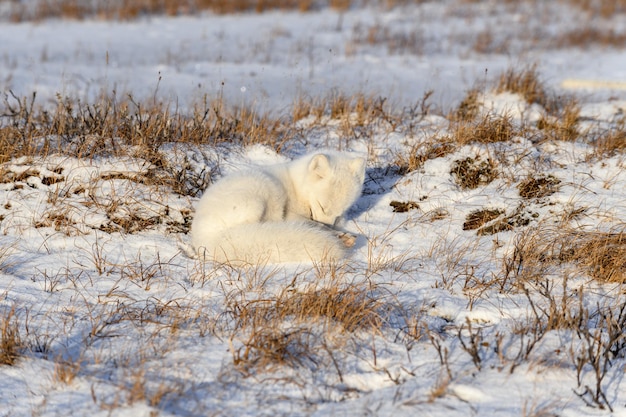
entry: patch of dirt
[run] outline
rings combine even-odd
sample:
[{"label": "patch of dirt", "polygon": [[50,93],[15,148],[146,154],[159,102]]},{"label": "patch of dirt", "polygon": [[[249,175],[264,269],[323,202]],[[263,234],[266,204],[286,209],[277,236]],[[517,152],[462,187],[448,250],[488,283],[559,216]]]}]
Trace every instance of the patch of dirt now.
[{"label": "patch of dirt", "polygon": [[65,181],[65,177],[61,176],[57,177],[53,176],[49,176],[47,177],[43,177],[41,180],[43,184],[47,186],[55,184],[61,182]]},{"label": "patch of dirt", "polygon": [[413,201],[402,202],[393,200],[395,201],[390,201],[390,205],[393,209],[393,212],[407,212],[414,209],[419,209],[419,206],[417,202]]},{"label": "patch of dirt", "polygon": [[135,214],[132,214],[127,217],[111,217],[110,222],[105,225],[100,226],[100,230],[101,230],[107,233],[123,232],[129,234],[140,232],[152,228],[157,225],[162,224],[163,220],[160,216],[156,216],[144,218]]},{"label": "patch of dirt", "polygon": [[527,226],[530,222],[538,217],[538,213],[532,212],[525,210],[523,204],[516,209],[515,213],[502,218],[497,217],[496,220],[477,230],[477,235],[480,236],[492,235],[504,231],[510,231],[517,227]]},{"label": "patch of dirt", "polygon": [[450,173],[453,177],[456,183],[463,189],[474,189],[481,185],[487,185],[499,176],[495,168],[495,163],[490,159],[481,162],[480,157],[473,158],[469,157],[465,159],[454,161]]},{"label": "patch of dirt", "polygon": [[540,198],[552,195],[559,190],[561,181],[557,178],[551,175],[546,176],[529,177],[518,184],[517,188],[521,197],[527,199]]},{"label": "patch of dirt", "polygon": [[463,230],[473,230],[477,229],[487,223],[501,216],[504,212],[504,210],[498,209],[483,209],[472,212],[466,216],[466,219],[463,225]]}]

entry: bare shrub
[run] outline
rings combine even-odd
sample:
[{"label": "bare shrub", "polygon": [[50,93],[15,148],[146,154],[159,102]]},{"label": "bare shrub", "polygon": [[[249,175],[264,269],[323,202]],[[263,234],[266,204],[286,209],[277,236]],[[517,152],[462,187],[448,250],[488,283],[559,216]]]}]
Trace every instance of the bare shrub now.
[{"label": "bare shrub", "polygon": [[[605,380],[615,359],[624,358],[626,354],[626,304],[620,303],[622,305],[605,307],[598,306],[597,310],[592,314],[587,311],[585,316],[589,320],[586,325],[580,326],[577,330],[577,335],[582,344],[578,349],[572,347],[570,354],[576,367],[578,391],[574,391],[587,405],[601,409],[608,409],[612,412],[613,408],[605,393],[606,385]],[[593,385],[586,384],[583,379],[586,369],[590,369],[592,376]]]}]

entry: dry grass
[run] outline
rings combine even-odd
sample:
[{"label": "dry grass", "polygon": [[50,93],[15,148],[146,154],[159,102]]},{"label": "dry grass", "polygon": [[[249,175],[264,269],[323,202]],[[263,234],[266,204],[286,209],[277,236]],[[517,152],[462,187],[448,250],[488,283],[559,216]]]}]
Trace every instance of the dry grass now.
[{"label": "dry grass", "polygon": [[424,41],[423,36],[420,31],[415,29],[402,31],[392,29],[379,23],[370,26],[366,25],[358,24],[353,27],[351,42],[347,48],[347,54],[349,55],[350,48],[383,45],[387,48],[387,53],[394,55],[402,55],[406,54],[419,56],[423,55]]},{"label": "dry grass", "polygon": [[540,228],[520,234],[514,253],[506,262],[506,276],[513,271],[520,282],[542,280],[548,271],[556,271],[567,263],[575,265],[578,271],[600,282],[626,283],[626,235],[623,229],[615,232],[583,232],[565,228],[558,230]]},{"label": "dry grass", "polygon": [[352,283],[344,284],[332,278],[321,284],[308,284],[301,290],[290,287],[284,289],[281,293],[251,300],[242,299],[243,294],[232,294],[226,304],[227,316],[235,322],[231,339],[240,340],[241,346],[231,348],[235,365],[246,371],[270,369],[278,365],[285,366],[298,366],[308,363],[314,366],[321,366],[322,356],[330,353],[328,349],[354,333],[363,330],[380,332],[385,323],[386,311],[389,307],[384,299],[377,296],[377,289],[365,283]]},{"label": "dry grass", "polygon": [[452,141],[460,145],[464,145],[470,143],[483,143],[508,142],[517,134],[510,117],[506,115],[491,115],[487,114],[472,121],[462,121],[455,124],[451,136]]},{"label": "dry grass", "polygon": [[0,317],[0,365],[14,365],[18,360],[24,345],[20,333],[19,324],[16,313],[15,306],[6,312]]},{"label": "dry grass", "polygon": [[573,261],[586,270],[591,277],[602,282],[626,283],[626,232],[622,230],[617,232],[583,233],[574,234],[570,243],[569,252],[565,254],[565,259]]},{"label": "dry grass", "polygon": [[593,15],[597,15],[608,18],[621,13],[626,13],[626,0],[605,0],[601,1],[585,0],[559,0],[562,2],[579,8],[584,11],[591,13]]},{"label": "dry grass", "polygon": [[351,96],[335,91],[333,91],[325,96],[319,97],[298,96],[292,105],[291,116],[292,121],[295,122],[309,117],[313,117],[316,124],[324,124],[331,120],[339,120],[343,121],[342,129],[360,127],[378,122],[382,120],[391,120],[392,118],[390,109],[386,106],[384,98],[378,96],[358,93]]},{"label": "dry grass", "polygon": [[[102,97],[92,105],[59,97],[57,105],[52,111],[38,106],[34,95],[28,98],[6,97],[4,105],[4,110],[0,120],[0,163],[20,156],[41,157],[53,154],[92,159],[101,156],[127,156],[140,157],[154,166],[153,170],[145,175],[130,180],[147,184],[157,182],[168,186],[182,194],[194,195],[203,190],[210,180],[211,172],[203,173],[200,177],[192,171],[190,166],[170,166],[160,148],[164,145],[172,143],[205,144],[218,145],[222,143],[245,144],[261,143],[280,150],[284,143],[297,134],[289,123],[267,115],[263,115],[250,108],[229,107],[219,98],[202,102],[189,115],[179,112],[162,103],[150,103],[145,105],[136,101],[130,96],[119,100],[115,97]],[[62,175],[42,176],[42,182],[47,185],[63,181]],[[22,178],[11,177],[11,172],[1,171],[3,182],[16,182]],[[20,176],[39,176],[38,171],[19,173]],[[57,226],[62,219],[58,217],[46,221]],[[122,224],[117,225],[124,229],[128,229]]]},{"label": "dry grass", "polygon": [[56,361],[54,369],[53,378],[54,380],[64,384],[71,384],[74,380],[78,374],[80,370],[80,366],[78,362],[60,361]]},{"label": "dry grass", "polygon": [[615,126],[600,134],[593,142],[599,156],[611,156],[626,151],[626,118],[622,118],[617,122]]},{"label": "dry grass", "polygon": [[[162,144],[172,142],[199,144],[218,144],[223,142],[240,143],[262,143],[279,148],[283,134],[281,121],[247,108],[228,107],[221,99],[206,100],[195,107],[191,114],[184,114],[170,109],[168,105],[156,102],[145,104],[136,101],[130,96],[120,99],[114,96],[102,97],[91,105],[59,97],[56,108],[51,112],[36,105],[36,95],[28,98],[7,97],[4,104],[3,123],[0,132],[0,163],[12,157],[43,155],[50,153],[70,154],[77,157],[90,158],[101,155],[118,155],[127,152],[127,147],[139,147],[149,153],[156,164],[164,162],[158,154],[158,149]],[[55,143],[44,138],[51,136],[61,139]]]},{"label": "dry grass", "polygon": [[464,98],[460,103],[458,107],[450,117],[452,120],[465,121],[471,121],[477,118],[479,114],[480,109],[481,105],[479,101],[480,95],[480,91],[474,88],[469,90],[466,94]]},{"label": "dry grass", "polygon": [[184,1],[174,0],[132,0],[128,1],[116,0],[109,1],[67,0],[39,0],[34,7],[18,3],[10,5],[10,19],[14,22],[48,19],[50,18],[79,19],[93,18],[107,20],[129,20],[151,15],[166,15],[170,16],[191,15],[204,11],[209,11],[219,14],[226,14],[252,12],[259,13],[274,10],[285,10],[306,12],[328,7],[341,12],[364,3],[377,5],[388,8],[409,4],[416,0],[368,0],[364,2],[357,0],[188,0]]},{"label": "dry grass", "polygon": [[574,141],[581,136],[578,125],[580,112],[580,107],[576,100],[572,98],[566,98],[559,102],[559,108],[555,110],[553,115],[546,115],[537,122],[537,127],[542,133],[545,140],[551,140]]},{"label": "dry grass", "polygon": [[[149,15],[176,15],[195,14],[201,11],[207,10],[220,14],[248,12],[262,12],[279,9],[305,12],[327,7],[340,11],[344,11],[352,7],[358,7],[364,4],[377,6],[389,9],[414,3],[421,3],[425,0],[367,0],[363,1],[353,0],[188,0],[183,2],[175,0],[133,0],[127,1],[115,0],[111,1],[63,0],[39,0],[34,7],[17,2],[11,3],[10,16],[12,21],[40,20],[50,18],[83,19],[87,18],[127,20]],[[605,0],[601,1],[585,0],[560,0],[561,3],[565,3],[587,13],[592,17],[610,18],[626,11],[626,3],[622,0]],[[489,32],[484,33],[475,40],[478,48],[489,46],[488,50],[494,50]],[[405,36],[399,38],[396,34],[391,40],[395,44],[409,44],[412,49],[417,43]],[[374,30],[374,34],[368,33],[368,39],[372,40],[380,30]],[[461,0],[461,3],[476,3],[473,1]],[[538,0],[528,0],[524,3],[532,3]],[[580,36],[572,33],[575,38]],[[497,50],[503,50],[502,46]]]},{"label": "dry grass", "polygon": [[497,85],[495,89],[496,93],[505,92],[515,93],[521,95],[530,104],[535,103],[539,104],[549,111],[552,109],[553,105],[551,102],[550,96],[544,84],[541,80],[535,65],[518,68],[510,68],[500,75]]},{"label": "dry grass", "polygon": [[[602,363],[624,353],[619,335],[626,315],[615,312],[598,331],[586,327],[592,314],[582,301],[582,293],[560,292],[551,279],[562,279],[564,288],[575,278],[622,284],[626,282],[626,248],[623,228],[609,232],[573,230],[562,226],[581,210],[572,209],[557,226],[529,228],[532,207],[559,189],[559,179],[537,172],[517,183],[503,184],[519,191],[520,205],[515,209],[485,208],[469,213],[462,229],[475,230],[478,237],[511,230],[517,235],[511,255],[502,255],[502,270],[481,271],[481,259],[475,259],[474,245],[479,240],[493,241],[494,247],[501,247],[497,235],[455,246],[444,240],[432,243],[443,283],[434,285],[454,292],[458,288],[470,311],[482,298],[504,293],[508,296],[528,296],[533,316],[505,335],[495,334],[471,321],[456,325],[449,319],[439,330],[421,322],[414,306],[399,305],[383,285],[368,281],[380,272],[396,274],[402,280],[420,278],[410,266],[412,254],[387,257],[384,247],[391,238],[392,231],[379,236],[381,258],[372,257],[364,277],[350,265],[319,265],[302,280],[297,275],[291,283],[270,284],[274,272],[240,273],[228,266],[194,265],[189,280],[191,287],[223,288],[225,301],[213,312],[180,300],[160,300],[151,292],[147,299],[139,298],[124,285],[147,292],[161,284],[174,287],[180,284],[180,274],[169,276],[166,261],[126,258],[114,263],[106,245],[97,239],[86,258],[74,259],[81,271],[44,271],[35,277],[51,295],[64,285],[85,289],[89,280],[115,275],[111,289],[99,292],[95,306],[85,305],[87,326],[85,350],[118,337],[131,329],[150,354],[160,359],[173,343],[163,347],[156,342],[166,334],[179,341],[192,334],[211,335],[231,343],[233,363],[239,374],[281,379],[286,371],[320,373],[334,369],[341,384],[348,356],[376,337],[384,343],[405,343],[408,356],[413,345],[429,337],[440,356],[443,378],[433,384],[426,401],[437,401],[446,394],[457,364],[448,362],[448,348],[466,353],[478,371],[491,367],[497,361],[489,356],[498,351],[500,365],[511,369],[529,361],[540,340],[550,331],[571,331],[591,348],[607,350],[599,356],[589,349],[571,354],[576,367],[598,370],[595,387],[580,386],[582,399],[600,407],[608,404],[603,395]],[[249,109],[229,109],[220,100],[209,101],[190,115],[179,114],[163,104],[142,105],[132,100],[103,100],[92,105],[62,99],[54,111],[44,112],[30,99],[13,99],[2,124],[0,152],[6,162],[17,156],[37,157],[58,154],[88,159],[106,155],[130,155],[150,162],[145,170],[103,173],[90,179],[94,182],[110,182],[117,190],[136,187],[155,190],[164,185],[190,196],[203,189],[202,182],[185,189],[175,184],[185,178],[184,167],[170,167],[160,148],[171,141],[194,145],[248,144],[263,143],[282,151],[294,137],[297,124],[362,133],[372,126],[381,126],[396,134],[427,112],[392,113],[381,98],[334,94],[321,99],[302,99],[295,103],[288,117],[257,116]],[[444,157],[466,145],[480,149],[479,155],[497,155],[491,150],[508,147],[516,136],[538,136],[534,126],[521,131],[508,116],[481,115],[477,95],[468,94],[468,100],[452,119],[445,134],[438,132],[425,137],[397,159],[402,174],[422,167],[427,160]],[[94,402],[110,409],[138,402],[158,407],[175,395],[188,395],[188,390],[155,383],[150,360],[140,356],[135,363],[113,359],[122,369],[114,382],[121,392],[119,401],[104,402],[94,394]],[[79,200],[107,218],[101,231],[132,233],[152,227],[164,228],[168,216],[161,212],[152,216],[130,210],[122,197],[103,199],[91,188],[88,200]],[[489,183],[499,176],[506,161],[477,156],[453,161],[450,173],[461,188],[472,189]],[[81,220],[64,208],[73,195],[84,193],[89,184],[75,184],[50,195],[47,202],[55,207],[33,225],[52,229],[69,236],[76,236]],[[0,183],[28,187],[29,181],[38,180],[47,187],[66,183],[70,174],[53,166],[45,168],[30,161],[22,171],[5,163],[0,169]],[[0,360],[13,363],[25,353],[13,310],[1,322]],[[99,358],[82,361],[57,361],[53,380],[69,384],[79,376],[90,376]],[[622,123],[592,140],[600,155],[613,155],[624,151]],[[359,351],[358,360],[368,359],[377,373],[387,372],[391,381],[400,384],[402,379],[376,363],[377,350],[373,341],[369,352]],[[577,116],[569,118],[566,102],[556,102],[555,123],[577,126]],[[422,197],[391,202],[395,211],[419,210]],[[430,221],[447,217],[444,207],[432,210]],[[523,81],[524,75],[510,72],[508,78]],[[392,232],[404,231],[413,224],[406,222]],[[533,86],[532,76],[520,84]],[[234,369],[224,364],[225,374]]]},{"label": "dry grass", "polygon": [[[405,174],[421,168],[426,161],[446,156],[465,145],[474,143],[483,144],[488,144],[500,142],[508,142],[521,133],[517,129],[508,115],[498,115],[492,114],[478,115],[479,105],[477,101],[477,92],[472,89],[461,103],[457,110],[450,115],[451,123],[446,134],[438,135],[413,145],[408,152],[396,156],[395,164],[398,168],[400,174]],[[491,161],[483,162],[477,172],[470,172],[469,166],[475,161],[467,161],[460,163],[455,163],[452,173],[458,178],[469,175],[482,175],[483,179],[477,179],[476,185],[472,185],[473,180],[468,179],[467,186],[463,184],[463,188],[474,188],[479,184],[486,184],[496,177],[491,178],[495,164]]]},{"label": "dry grass", "polygon": [[612,28],[604,28],[586,27],[580,29],[568,31],[557,36],[552,42],[556,48],[566,48],[573,47],[584,48],[596,45],[603,46],[612,46],[618,48],[622,47],[626,42],[626,33],[617,32]]},{"label": "dry grass", "polygon": [[418,143],[412,147],[409,151],[405,153],[397,154],[395,160],[394,165],[398,167],[399,174],[403,175],[416,170],[422,168],[425,162],[431,159],[441,158],[457,149],[447,136],[441,138],[433,138],[433,140]]},{"label": "dry grass", "polygon": [[[160,0],[102,1],[92,2],[81,0],[42,0],[37,2],[36,7],[32,8],[17,4],[12,6],[11,20],[15,22],[30,20],[38,20],[50,18],[80,19],[93,18],[108,20],[115,19],[128,20],[150,15],[174,15],[193,14],[206,10],[221,14],[245,12],[263,12],[274,9],[295,10],[303,12],[311,10],[315,7],[315,2],[311,0],[192,0],[183,2],[175,0]],[[334,0],[331,6],[343,10],[350,2]]]}]

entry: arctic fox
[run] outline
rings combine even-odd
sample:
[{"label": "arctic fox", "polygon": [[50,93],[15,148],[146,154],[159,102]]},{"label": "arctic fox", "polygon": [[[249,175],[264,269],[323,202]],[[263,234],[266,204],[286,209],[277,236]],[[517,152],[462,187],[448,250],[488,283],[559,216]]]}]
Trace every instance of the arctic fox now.
[{"label": "arctic fox", "polygon": [[198,203],[191,227],[191,239],[195,254],[204,259],[237,264],[317,261],[339,259],[345,256],[347,247],[354,245],[355,237],[336,228],[341,217],[361,194],[365,170],[365,160],[346,153],[326,151],[307,155],[291,162],[258,168],[226,176],[207,189]]}]

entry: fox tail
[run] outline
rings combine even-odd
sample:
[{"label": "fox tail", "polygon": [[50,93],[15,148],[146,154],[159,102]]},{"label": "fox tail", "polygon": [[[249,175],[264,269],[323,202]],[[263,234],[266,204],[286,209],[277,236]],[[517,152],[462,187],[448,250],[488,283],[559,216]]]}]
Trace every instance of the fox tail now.
[{"label": "fox tail", "polygon": [[346,247],[340,238],[330,229],[318,225],[301,222],[266,222],[240,225],[221,231],[218,235],[196,238],[194,244],[199,258],[238,265],[245,264],[320,261],[342,259],[346,254]]}]

